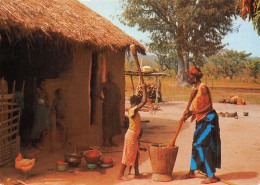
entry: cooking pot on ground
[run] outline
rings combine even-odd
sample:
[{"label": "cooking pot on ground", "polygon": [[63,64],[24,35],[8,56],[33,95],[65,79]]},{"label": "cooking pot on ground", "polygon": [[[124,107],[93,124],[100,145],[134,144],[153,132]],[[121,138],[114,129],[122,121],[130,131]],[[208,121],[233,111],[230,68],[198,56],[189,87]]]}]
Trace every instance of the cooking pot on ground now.
[{"label": "cooking pot on ground", "polygon": [[78,167],[80,165],[81,161],[82,155],[74,153],[70,154],[66,154],[65,157],[65,162],[69,164],[69,166],[74,167]]}]

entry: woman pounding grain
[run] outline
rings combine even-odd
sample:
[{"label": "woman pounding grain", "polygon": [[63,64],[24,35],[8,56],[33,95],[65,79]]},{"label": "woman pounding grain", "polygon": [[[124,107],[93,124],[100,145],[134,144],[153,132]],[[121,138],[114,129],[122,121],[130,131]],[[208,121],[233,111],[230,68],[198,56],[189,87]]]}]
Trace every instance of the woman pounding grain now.
[{"label": "woman pounding grain", "polygon": [[139,97],[136,95],[131,96],[130,101],[131,107],[129,110],[129,127],[125,135],[124,146],[121,169],[118,178],[120,180],[128,180],[128,179],[124,177],[124,173],[127,166],[131,166],[134,165],[135,171],[135,178],[138,178],[142,176],[139,172],[138,165],[139,152],[138,151],[138,139],[140,135],[141,131],[141,120],[140,115],[138,111],[145,105],[146,101],[146,88],[145,86],[141,89],[143,89],[143,95],[142,100],[140,103]]},{"label": "woman pounding grain", "polygon": [[[219,179],[215,177],[216,168],[221,168],[221,150],[220,131],[219,127],[218,116],[212,105],[212,98],[209,89],[205,84],[201,83],[201,79],[203,75],[199,68],[192,66],[189,70],[188,82],[193,86],[193,90],[191,94],[190,99],[185,112],[184,111],[184,116],[188,117],[192,116],[192,120],[196,118],[196,129],[194,133],[193,139],[191,159],[190,170],[187,174],[182,177],[182,179],[187,179],[196,177],[195,176],[194,170],[199,170],[206,174],[207,178],[200,183],[205,184],[216,183]],[[192,109],[190,112],[189,108],[192,101]]]}]

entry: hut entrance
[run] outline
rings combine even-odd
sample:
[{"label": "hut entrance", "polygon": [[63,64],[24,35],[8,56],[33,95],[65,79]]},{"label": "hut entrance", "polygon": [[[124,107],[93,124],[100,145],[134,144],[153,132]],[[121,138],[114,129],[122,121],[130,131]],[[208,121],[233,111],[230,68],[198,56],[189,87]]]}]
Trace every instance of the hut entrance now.
[{"label": "hut entrance", "polygon": [[38,37],[32,33],[32,38],[38,38],[36,39],[29,40],[25,38],[18,40],[10,40],[4,32],[0,32],[2,39],[0,43],[0,76],[3,76],[8,83],[9,89],[9,94],[12,89],[10,88],[15,80],[16,82],[15,92],[20,91],[22,88],[23,81],[25,81],[24,94],[24,107],[22,111],[20,129],[20,134],[22,143],[27,143],[30,135],[30,129],[32,126],[34,118],[34,114],[33,107],[35,99],[34,98],[34,94],[36,86],[35,80],[40,81],[47,79],[53,79],[58,77],[60,73],[68,69],[70,64],[72,60],[72,56],[71,46],[65,44],[61,42],[55,42],[56,40],[54,36],[51,40],[42,37]]},{"label": "hut entrance", "polygon": [[98,91],[97,83],[98,79],[98,54],[96,53],[92,53],[92,63],[91,74],[90,87],[91,105],[90,112],[91,110],[90,124],[94,124],[95,120],[95,116],[97,108],[96,95],[96,93],[100,93]]}]

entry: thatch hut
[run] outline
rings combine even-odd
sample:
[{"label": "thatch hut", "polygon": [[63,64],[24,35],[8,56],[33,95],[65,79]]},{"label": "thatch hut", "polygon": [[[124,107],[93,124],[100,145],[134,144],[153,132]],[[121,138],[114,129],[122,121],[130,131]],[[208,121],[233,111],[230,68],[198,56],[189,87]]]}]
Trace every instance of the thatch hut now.
[{"label": "thatch hut", "polygon": [[126,52],[131,44],[135,44],[139,53],[145,54],[145,48],[134,39],[126,34],[106,19],[76,0],[0,0],[0,73],[8,81],[9,85],[15,80],[18,85],[17,89],[20,89],[19,85],[25,79],[24,106],[21,124],[22,134],[23,138],[26,134],[26,128],[31,128],[33,117],[33,110],[32,112],[33,99],[34,79],[46,80],[48,88],[48,92],[52,101],[55,89],[60,88],[64,89],[64,96],[68,107],[67,112],[70,128],[69,133],[69,137],[87,144],[100,144],[102,136],[101,131],[102,110],[101,102],[90,96],[91,92],[97,90],[105,78],[107,71],[113,71],[115,75],[115,81],[121,89],[121,116],[123,119],[124,113],[124,64]]}]

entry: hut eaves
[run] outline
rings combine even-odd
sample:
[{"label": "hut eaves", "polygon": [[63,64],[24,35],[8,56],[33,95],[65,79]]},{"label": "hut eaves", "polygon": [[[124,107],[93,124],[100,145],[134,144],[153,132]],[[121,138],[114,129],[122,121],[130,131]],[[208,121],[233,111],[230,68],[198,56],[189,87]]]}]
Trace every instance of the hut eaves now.
[{"label": "hut eaves", "polygon": [[102,48],[108,47],[116,51],[127,47],[131,44],[135,44],[140,53],[145,54],[145,47],[114,25],[109,21],[86,6],[75,0],[0,0],[0,30],[4,31],[10,39],[15,38],[23,38],[25,37],[29,38],[36,33],[41,34],[46,37],[52,37],[53,34],[58,35],[66,40],[78,43],[91,45]]}]

